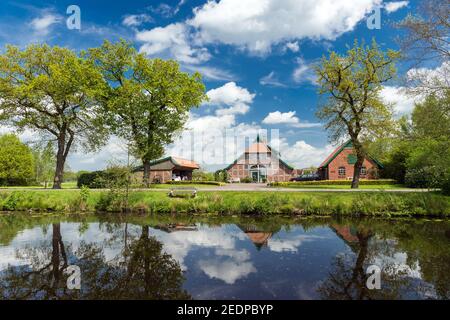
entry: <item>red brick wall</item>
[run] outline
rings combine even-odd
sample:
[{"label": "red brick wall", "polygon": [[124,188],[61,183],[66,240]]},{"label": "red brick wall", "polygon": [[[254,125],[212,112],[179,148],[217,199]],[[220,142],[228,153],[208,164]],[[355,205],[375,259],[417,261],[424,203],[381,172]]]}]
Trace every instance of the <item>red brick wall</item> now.
[{"label": "red brick wall", "polygon": [[[328,179],[333,180],[353,178],[354,168],[354,164],[348,164],[348,156],[355,153],[352,148],[346,148],[331,161],[328,166]],[[367,175],[361,175],[360,177],[364,179],[375,179],[378,177],[377,166],[370,160],[366,158],[363,163],[363,167],[366,167]],[[339,173],[339,167],[345,167],[345,175],[340,177]]]},{"label": "red brick wall", "polygon": [[[274,172],[274,169],[268,169],[268,175],[267,180],[270,182],[274,181],[278,181],[282,182],[284,181],[288,181],[295,176],[294,170],[288,168],[280,162],[280,166]],[[229,179],[238,178],[242,179],[246,177],[250,177],[249,169],[245,169],[245,164],[234,164],[227,170]]]}]

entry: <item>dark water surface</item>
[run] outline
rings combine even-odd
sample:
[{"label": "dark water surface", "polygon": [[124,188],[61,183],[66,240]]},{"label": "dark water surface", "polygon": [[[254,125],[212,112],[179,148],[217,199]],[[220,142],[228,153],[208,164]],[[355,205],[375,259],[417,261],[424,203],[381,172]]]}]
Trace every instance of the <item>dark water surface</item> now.
[{"label": "dark water surface", "polygon": [[[80,216],[62,217],[32,217],[21,214],[0,214],[0,299],[178,299],[182,298],[203,299],[450,299],[450,221],[444,220],[304,218],[298,219],[277,217],[265,218],[167,217],[90,217]],[[381,289],[369,290],[366,285],[367,269],[371,264],[381,268]],[[79,266],[81,273],[81,290],[67,289],[68,266]]]}]

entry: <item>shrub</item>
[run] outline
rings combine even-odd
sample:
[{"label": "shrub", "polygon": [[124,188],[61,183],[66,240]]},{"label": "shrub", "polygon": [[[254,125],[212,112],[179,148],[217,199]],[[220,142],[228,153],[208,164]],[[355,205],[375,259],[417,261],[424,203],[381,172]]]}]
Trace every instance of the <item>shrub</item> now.
[{"label": "shrub", "polygon": [[245,177],[240,180],[242,184],[243,183],[251,183],[254,181],[249,177]]},{"label": "shrub", "polygon": [[106,170],[100,171],[88,172],[82,173],[78,176],[77,181],[77,185],[80,189],[83,186],[93,189],[98,188],[108,188],[114,185],[120,184],[122,185],[127,183],[127,177],[128,169],[124,167],[120,167],[111,167]]},{"label": "shrub", "polygon": [[167,184],[182,185],[188,185],[192,184],[197,185],[210,185],[221,186],[225,185],[225,183],[216,181],[192,181],[186,180],[188,181],[168,181]]},{"label": "shrub", "polygon": [[93,172],[85,172],[80,174],[77,179],[77,185],[80,189],[83,185],[84,186],[91,188],[104,188],[105,186],[101,184],[100,180],[99,179],[104,173],[104,171],[95,171]]},{"label": "shrub", "polygon": [[[292,187],[307,185],[346,185],[350,186],[352,182],[351,180],[320,180],[318,181],[309,181],[287,182],[270,182],[269,186]],[[393,185],[398,183],[395,180],[391,179],[367,180],[361,179],[359,183],[361,185]]]}]

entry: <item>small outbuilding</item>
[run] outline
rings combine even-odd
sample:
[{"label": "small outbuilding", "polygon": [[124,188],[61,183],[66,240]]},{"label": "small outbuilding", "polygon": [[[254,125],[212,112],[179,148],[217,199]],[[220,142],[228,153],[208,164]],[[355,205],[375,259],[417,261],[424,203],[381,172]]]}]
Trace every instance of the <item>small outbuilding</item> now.
[{"label": "small outbuilding", "polygon": [[[199,169],[199,165],[194,161],[176,157],[169,156],[167,157],[155,160],[150,163],[150,183],[164,183],[175,180],[181,181],[186,180],[192,180],[192,174],[193,170]],[[141,166],[135,169],[135,175],[136,179],[142,181],[144,168]]]},{"label": "small outbuilding", "polygon": [[[321,164],[317,170],[321,180],[341,180],[345,179],[350,180],[353,178],[354,170],[354,165],[356,162],[356,155],[351,141],[349,140],[334,150]],[[360,174],[360,178],[365,179],[377,179],[379,175],[379,170],[383,168],[382,164],[374,158],[369,155],[364,159]]]}]

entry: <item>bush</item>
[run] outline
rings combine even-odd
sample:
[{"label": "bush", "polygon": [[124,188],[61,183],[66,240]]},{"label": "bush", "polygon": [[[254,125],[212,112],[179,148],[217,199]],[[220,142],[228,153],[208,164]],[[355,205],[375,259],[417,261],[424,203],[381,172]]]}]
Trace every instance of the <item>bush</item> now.
[{"label": "bush", "polygon": [[99,188],[107,188],[111,187],[111,184],[125,184],[127,180],[127,168],[119,167],[111,167],[106,170],[100,171],[88,172],[82,173],[78,176],[77,180],[77,184],[78,188],[85,186],[92,189]]},{"label": "bush", "polygon": [[254,181],[249,177],[245,177],[241,179],[240,182],[243,183],[251,183]]},{"label": "bush", "polygon": [[[292,187],[306,185],[348,185],[350,186],[352,182],[351,180],[321,180],[317,181],[309,181],[287,182],[270,182],[269,186]],[[393,185],[398,183],[395,180],[391,179],[367,180],[361,179],[359,182],[360,185]]]},{"label": "bush", "polygon": [[210,185],[221,186],[225,185],[225,183],[216,181],[193,181],[187,180],[189,181],[168,181],[167,184],[182,185],[188,185],[192,184],[203,185]]},{"label": "bush", "polygon": [[105,187],[100,180],[103,174],[104,176],[104,171],[95,171],[93,172],[85,172],[80,174],[77,179],[77,185],[79,189],[83,186],[85,186],[91,188],[103,188]]}]

